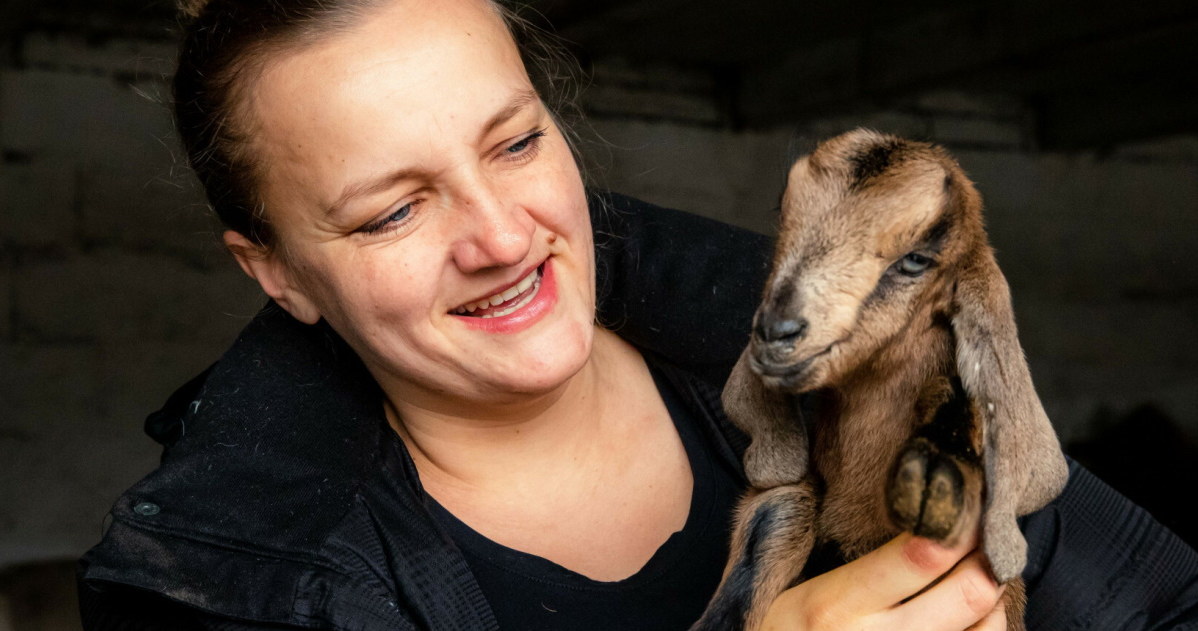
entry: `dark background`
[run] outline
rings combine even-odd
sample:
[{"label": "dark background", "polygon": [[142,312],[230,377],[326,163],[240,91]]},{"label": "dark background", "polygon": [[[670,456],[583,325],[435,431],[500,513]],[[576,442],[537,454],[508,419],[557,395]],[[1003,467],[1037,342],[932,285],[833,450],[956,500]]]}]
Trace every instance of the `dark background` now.
[{"label": "dark background", "polygon": [[[1198,139],[1198,4],[1192,1],[1092,2],[1061,0],[846,2],[671,0],[541,0],[530,18],[552,23],[579,56],[589,76],[582,102],[592,124],[584,130],[593,183],[769,233],[787,161],[819,139],[859,125],[943,143],[957,155],[987,200],[991,236],[1012,286],[1025,349],[1046,407],[1069,451],[1194,543],[1198,536],[1187,511],[1198,477],[1194,446],[1198,426]],[[154,465],[158,452],[140,433],[141,420],[180,383],[215,359],[263,299],[216,245],[214,230],[173,140],[165,97],[174,51],[172,5],[159,1],[8,0],[0,9],[0,463],[0,629],[70,629],[69,562],[99,537],[103,516],[117,493]]]}]

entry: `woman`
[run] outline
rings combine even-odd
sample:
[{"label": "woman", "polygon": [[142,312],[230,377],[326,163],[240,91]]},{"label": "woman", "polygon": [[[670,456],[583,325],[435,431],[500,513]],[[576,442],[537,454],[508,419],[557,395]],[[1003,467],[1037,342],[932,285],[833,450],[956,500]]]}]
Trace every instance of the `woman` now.
[{"label": "woman", "polygon": [[[194,167],[227,226],[225,245],[273,300],[220,362],[177,394],[148,427],[166,447],[162,466],[118,500],[109,533],[81,564],[81,602],[87,628],[683,629],[697,618],[721,574],[730,509],[743,487],[735,456],[737,436],[723,422],[712,387],[686,369],[725,375],[753,304],[751,292],[728,286],[760,286],[766,246],[752,236],[617,197],[588,198],[563,131],[535,88],[501,11],[487,0],[213,1],[196,7],[176,79],[177,119]],[[969,541],[953,551],[904,535],[870,555],[795,587],[773,604],[768,629],[1003,629],[996,587]],[[605,298],[601,311],[621,335],[595,325],[597,272]],[[615,235],[596,259],[592,234]],[[588,208],[608,208],[591,226]],[[726,292],[707,303],[711,287]]]}]

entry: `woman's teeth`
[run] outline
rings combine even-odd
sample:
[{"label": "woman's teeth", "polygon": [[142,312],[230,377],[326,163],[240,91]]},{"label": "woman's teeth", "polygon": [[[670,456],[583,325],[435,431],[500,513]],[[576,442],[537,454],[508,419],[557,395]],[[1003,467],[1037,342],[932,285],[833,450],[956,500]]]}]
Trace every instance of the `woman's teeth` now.
[{"label": "woman's teeth", "polygon": [[475,317],[490,318],[507,315],[523,307],[535,297],[540,286],[540,268],[538,267],[518,283],[505,291],[473,303],[469,303],[458,308],[453,312],[460,315],[465,314],[471,314],[480,309],[487,309],[500,306],[527,292],[529,293],[513,305],[507,305],[502,309],[481,314]]}]

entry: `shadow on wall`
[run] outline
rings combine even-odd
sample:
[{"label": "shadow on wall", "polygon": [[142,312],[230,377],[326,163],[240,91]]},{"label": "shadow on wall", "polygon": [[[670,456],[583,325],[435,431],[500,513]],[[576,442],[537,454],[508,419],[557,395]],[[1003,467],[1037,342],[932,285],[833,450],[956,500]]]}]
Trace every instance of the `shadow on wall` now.
[{"label": "shadow on wall", "polygon": [[10,568],[0,575],[0,631],[80,631],[75,575],[76,561],[68,560],[23,565]]},{"label": "shadow on wall", "polygon": [[1198,548],[1198,515],[1193,510],[1190,499],[1198,486],[1198,445],[1171,419],[1152,404],[1143,404],[1119,418],[1108,410],[1099,410],[1093,426],[1097,429],[1090,438],[1072,443],[1065,448],[1066,452],[1108,484],[1143,507],[1192,547]]}]

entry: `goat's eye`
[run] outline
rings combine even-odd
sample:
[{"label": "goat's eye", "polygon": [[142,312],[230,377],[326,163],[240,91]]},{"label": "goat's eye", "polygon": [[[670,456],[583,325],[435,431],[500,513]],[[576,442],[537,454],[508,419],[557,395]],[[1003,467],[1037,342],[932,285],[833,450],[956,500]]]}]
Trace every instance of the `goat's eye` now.
[{"label": "goat's eye", "polygon": [[911,276],[916,276],[924,272],[932,263],[932,259],[913,252],[903,257],[898,263],[898,270],[904,274]]}]

